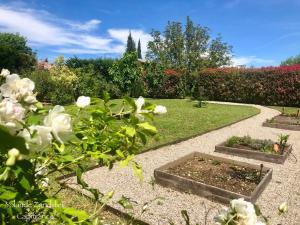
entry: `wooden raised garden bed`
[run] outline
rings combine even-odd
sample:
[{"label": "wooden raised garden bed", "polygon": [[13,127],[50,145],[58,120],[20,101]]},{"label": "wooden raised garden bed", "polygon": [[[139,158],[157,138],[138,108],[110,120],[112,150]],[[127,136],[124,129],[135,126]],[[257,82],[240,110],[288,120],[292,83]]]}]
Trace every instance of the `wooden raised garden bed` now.
[{"label": "wooden raised garden bed", "polygon": [[262,126],[269,127],[283,129],[291,130],[300,131],[300,117],[283,115],[278,115],[280,116],[276,116],[269,120],[268,120],[262,124],[264,125]]},{"label": "wooden raised garden bed", "polygon": [[[248,145],[240,144],[238,144],[228,145],[228,141],[215,146],[215,152],[218,152],[233,155],[242,157],[255,159],[263,161],[281,164],[283,164],[292,150],[292,146],[291,145],[287,145],[283,147],[283,151],[278,150],[278,152],[272,151],[262,151],[254,148]],[[251,139],[255,145],[255,141],[258,141],[263,142],[263,141],[273,143],[269,140],[259,140]],[[274,143],[274,145],[278,145],[279,146],[278,144]]]},{"label": "wooden raised garden bed", "polygon": [[209,155],[197,152],[195,152],[167,164],[155,170],[154,175],[156,182],[161,185],[167,187],[177,190],[205,197],[213,201],[218,201],[224,203],[230,202],[230,200],[238,198],[243,198],[248,201],[255,202],[272,178],[272,169],[265,167],[262,165],[255,165],[224,158]]}]

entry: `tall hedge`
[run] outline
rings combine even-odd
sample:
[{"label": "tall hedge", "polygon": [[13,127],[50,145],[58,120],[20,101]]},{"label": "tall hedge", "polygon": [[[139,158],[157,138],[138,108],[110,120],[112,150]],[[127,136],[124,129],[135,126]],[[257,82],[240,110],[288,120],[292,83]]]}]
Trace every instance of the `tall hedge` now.
[{"label": "tall hedge", "polygon": [[194,95],[197,96],[197,91],[201,89],[205,97],[210,100],[225,101],[260,104],[265,105],[299,106],[300,106],[300,65],[291,65],[293,66],[270,67],[257,69],[253,68],[246,69],[230,68],[208,69],[197,73],[193,75],[194,91]]}]

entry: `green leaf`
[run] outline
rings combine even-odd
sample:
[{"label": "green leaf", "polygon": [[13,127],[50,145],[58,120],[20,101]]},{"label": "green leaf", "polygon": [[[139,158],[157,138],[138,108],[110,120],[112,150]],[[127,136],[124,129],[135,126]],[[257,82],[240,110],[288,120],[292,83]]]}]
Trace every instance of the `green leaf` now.
[{"label": "green leaf", "polygon": [[181,213],[182,216],[186,224],[186,225],[190,225],[190,219],[186,210],[182,210]]},{"label": "green leaf", "polygon": [[106,104],[110,99],[110,96],[108,92],[106,91],[104,91],[103,94],[103,99]]},{"label": "green leaf", "polygon": [[117,202],[125,209],[133,209],[133,206],[131,202],[130,198],[128,198],[124,196],[122,196],[120,200]]},{"label": "green leaf", "polygon": [[0,199],[5,200],[12,200],[16,198],[14,197],[16,197],[18,193],[16,192],[11,191],[6,189],[2,189],[1,191],[2,193],[0,195]]},{"label": "green leaf", "polygon": [[142,182],[143,180],[143,174],[142,167],[138,164],[135,162],[133,165],[133,169],[135,176],[137,176]]},{"label": "green leaf", "polygon": [[151,134],[153,134],[151,135],[157,134],[157,130],[156,127],[155,127],[151,125],[147,122],[143,122],[145,123],[141,123],[137,124],[137,126],[145,131],[146,131]]},{"label": "green leaf", "polygon": [[40,109],[38,110],[44,109],[43,104],[40,102],[38,102],[34,105],[38,108],[36,109]]},{"label": "green leaf", "polygon": [[61,153],[63,153],[65,149],[65,145],[63,144],[62,144],[59,146],[58,144],[54,143],[53,144],[57,150]]},{"label": "green leaf", "polygon": [[25,141],[22,137],[16,136],[10,134],[7,129],[2,126],[0,126],[0,151],[2,154],[6,154],[10,149],[15,148],[19,150],[21,154],[28,154],[29,152],[27,148],[26,149]]},{"label": "green leaf", "polygon": [[147,138],[146,135],[140,132],[138,132],[138,136],[139,136],[144,146],[147,142]]},{"label": "green leaf", "polygon": [[127,135],[131,137],[134,137],[136,134],[136,130],[134,128],[130,127],[124,127],[122,128],[125,129],[126,136]]},{"label": "green leaf", "polygon": [[124,99],[124,101],[128,103],[128,104],[134,108],[135,111],[136,109],[136,105],[134,99],[127,96],[126,96],[122,98]]},{"label": "green leaf", "polygon": [[261,216],[262,214],[260,209],[258,205],[254,204],[255,212],[257,216]]},{"label": "green leaf", "polygon": [[73,208],[64,208],[63,212],[66,214],[67,214],[74,217],[78,218],[78,220],[83,221],[88,219],[89,217],[89,216],[86,212],[82,210],[78,210]]},{"label": "green leaf", "polygon": [[32,190],[31,189],[31,186],[29,181],[28,180],[25,176],[22,176],[21,180],[20,181],[20,185],[25,189],[28,191]]},{"label": "green leaf", "polygon": [[3,173],[1,174],[0,175],[0,181],[4,181],[8,179],[10,168],[11,167],[6,167]]},{"label": "green leaf", "polygon": [[131,162],[133,160],[134,156],[135,155],[128,155],[125,160],[120,161],[120,165],[121,167],[125,167],[128,166],[129,162]]}]

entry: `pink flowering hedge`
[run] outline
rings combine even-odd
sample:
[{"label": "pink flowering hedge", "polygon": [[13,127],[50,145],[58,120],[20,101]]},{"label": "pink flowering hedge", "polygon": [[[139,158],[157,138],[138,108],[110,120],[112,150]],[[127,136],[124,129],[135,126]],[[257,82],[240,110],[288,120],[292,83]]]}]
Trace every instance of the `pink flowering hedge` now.
[{"label": "pink flowering hedge", "polygon": [[246,69],[232,68],[206,69],[193,75],[194,95],[197,96],[197,90],[202,89],[205,97],[210,100],[226,101],[246,103],[251,103],[267,105],[298,106],[300,106],[300,65],[293,65],[291,66],[272,67],[258,68],[250,68]]}]

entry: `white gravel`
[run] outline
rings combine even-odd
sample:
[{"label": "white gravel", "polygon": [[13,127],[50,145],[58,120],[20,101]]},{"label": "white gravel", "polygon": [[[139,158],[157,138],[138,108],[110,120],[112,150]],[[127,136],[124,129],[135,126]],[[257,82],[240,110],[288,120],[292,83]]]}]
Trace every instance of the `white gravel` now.
[{"label": "white gravel", "polygon": [[[204,224],[205,212],[209,211],[206,224],[213,224],[213,218],[217,212],[217,209],[223,206],[218,203],[212,202],[204,198],[194,195],[180,192],[157,185],[151,185],[154,169],[189,153],[196,151],[252,163],[260,165],[261,161],[226,155],[219,153],[214,153],[214,146],[224,141],[232,135],[242,136],[243,135],[249,135],[254,138],[267,139],[271,139],[276,140],[278,134],[290,134],[289,142],[294,146],[293,154],[287,159],[283,165],[263,162],[265,166],[273,168],[273,176],[272,180],[259,198],[257,202],[264,214],[271,217],[270,224],[275,225],[279,224],[286,225],[300,225],[300,161],[296,160],[300,158],[300,131],[291,131],[272,128],[262,127],[262,123],[267,119],[279,114],[278,111],[265,107],[253,105],[261,110],[260,114],[227,127],[172,145],[163,147],[153,151],[146,152],[136,156],[136,160],[142,165],[144,173],[144,181],[140,182],[138,178],[134,176],[131,168],[121,168],[117,165],[110,171],[106,168],[98,168],[87,172],[84,176],[86,182],[92,187],[97,188],[102,192],[115,191],[115,195],[112,202],[108,205],[125,212],[116,201],[123,195],[130,198],[139,204],[133,209],[136,217],[150,224],[157,225],[168,225],[170,220],[177,224],[184,224],[181,214],[181,210],[187,210],[193,224],[197,223]],[[288,202],[289,211],[286,215],[279,217],[277,213],[277,207],[284,201]],[[148,202],[159,197],[164,199],[162,200],[153,202],[142,216],[139,215],[144,203]],[[221,103],[224,104],[235,104],[233,103]],[[72,188],[76,188],[71,184]]]}]

